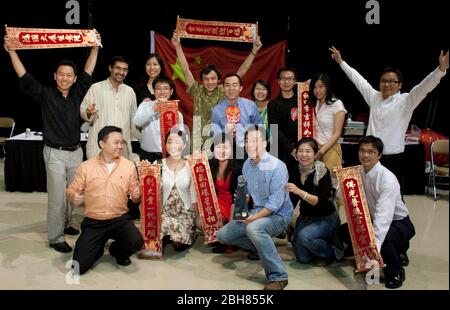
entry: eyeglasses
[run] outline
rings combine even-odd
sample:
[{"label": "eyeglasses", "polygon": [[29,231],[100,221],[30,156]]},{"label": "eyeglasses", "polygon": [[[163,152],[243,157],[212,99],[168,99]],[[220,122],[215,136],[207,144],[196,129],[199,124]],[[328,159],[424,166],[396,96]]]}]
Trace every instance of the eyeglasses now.
[{"label": "eyeglasses", "polygon": [[397,80],[380,80],[381,85],[382,84],[386,84],[386,83],[390,85],[396,84],[400,82]]},{"label": "eyeglasses", "polygon": [[290,82],[295,81],[295,78],[291,77],[285,78],[287,77],[282,77],[278,79],[282,82]]},{"label": "eyeglasses", "polygon": [[118,71],[121,71],[128,72],[129,70],[130,69],[118,66],[115,66],[112,68]]}]

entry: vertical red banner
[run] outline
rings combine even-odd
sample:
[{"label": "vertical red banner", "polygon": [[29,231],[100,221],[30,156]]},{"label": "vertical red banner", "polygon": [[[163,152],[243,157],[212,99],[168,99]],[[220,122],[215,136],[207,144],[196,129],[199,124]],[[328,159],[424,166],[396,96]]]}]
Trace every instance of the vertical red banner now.
[{"label": "vertical red banner", "polygon": [[198,198],[199,212],[202,221],[205,240],[205,244],[208,244],[216,242],[216,237],[218,229],[222,226],[222,220],[216,194],[212,176],[210,170],[209,163],[205,152],[195,153],[188,156],[188,160],[193,178]]},{"label": "vertical red banner", "polygon": [[141,231],[144,241],[144,249],[139,253],[140,258],[162,258],[162,241],[160,237],[161,221],[161,164],[154,164],[140,163],[139,172],[142,192],[140,209],[141,213]]},{"label": "vertical red banner", "polygon": [[360,173],[360,165],[346,168],[337,169],[336,173],[344,202],[349,230],[350,234],[356,262],[356,269],[360,272],[370,270],[373,266],[383,267],[383,260],[376,246],[375,238],[369,210],[367,204],[366,198]]},{"label": "vertical red banner", "polygon": [[298,140],[299,140],[305,137],[308,137],[316,139],[316,119],[313,106],[308,104],[309,92],[309,82],[297,82],[298,88]]}]

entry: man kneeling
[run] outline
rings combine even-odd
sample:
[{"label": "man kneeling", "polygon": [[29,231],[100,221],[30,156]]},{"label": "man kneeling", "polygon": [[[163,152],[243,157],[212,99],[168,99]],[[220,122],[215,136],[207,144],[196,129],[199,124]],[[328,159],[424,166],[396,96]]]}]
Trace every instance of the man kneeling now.
[{"label": "man kneeling", "polygon": [[73,180],[66,191],[66,196],[73,204],[80,205],[84,200],[85,206],[85,218],[81,224],[81,234],[76,243],[73,258],[79,265],[79,273],[83,274],[91,268],[94,263],[103,255],[106,242],[110,239],[116,240],[109,246],[109,252],[116,260],[117,264],[124,266],[131,264],[130,256],[142,248],[143,240],[139,231],[130,220],[127,207],[128,195],[135,202],[140,201],[140,191],[137,173],[135,166],[132,162],[121,156],[124,143],[121,129],[114,126],[106,126],[98,132],[98,143],[101,150],[99,155],[82,163]]}]

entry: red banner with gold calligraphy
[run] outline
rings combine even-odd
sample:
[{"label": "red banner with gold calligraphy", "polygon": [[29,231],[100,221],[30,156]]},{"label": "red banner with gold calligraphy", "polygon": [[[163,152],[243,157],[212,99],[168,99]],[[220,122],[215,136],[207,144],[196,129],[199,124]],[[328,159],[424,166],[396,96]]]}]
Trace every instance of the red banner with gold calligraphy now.
[{"label": "red banner with gold calligraphy", "polygon": [[58,48],[81,47],[87,47],[98,46],[100,45],[97,40],[95,30],[85,29],[80,30],[72,29],[51,29],[29,28],[23,28],[9,27],[5,26],[6,32],[11,43],[15,49],[39,49]]},{"label": "red banner with gold calligraphy", "polygon": [[213,243],[217,241],[216,238],[217,232],[222,225],[222,219],[214,185],[212,176],[210,170],[208,159],[205,152],[196,152],[187,157],[190,167],[197,194],[199,207],[199,214],[202,221],[205,240],[205,244]]},{"label": "red banner with gold calligraphy", "polygon": [[142,189],[140,210],[141,214],[141,231],[144,241],[144,249],[139,254],[139,258],[162,258],[163,251],[160,233],[161,223],[161,164],[152,164],[144,162],[141,162],[139,169],[141,188]]},{"label": "red banner with gold calligraphy", "polygon": [[298,107],[297,111],[298,115],[298,140],[299,140],[305,137],[308,137],[316,139],[316,119],[313,107],[308,104],[309,90],[309,82],[297,82],[298,90]]},{"label": "red banner with gold calligraphy", "polygon": [[256,38],[258,34],[258,24],[246,23],[225,22],[215,21],[207,21],[187,19],[177,17],[177,21],[176,28],[177,32],[181,38],[201,39],[210,40],[226,41],[245,42],[252,43]]},{"label": "red banner with gold calligraphy", "polygon": [[168,101],[164,103],[157,104],[156,109],[160,114],[160,131],[161,137],[162,155],[164,158],[166,153],[165,142],[165,137],[167,133],[171,130],[173,126],[177,125],[179,123],[178,106],[178,100],[171,100],[173,101]]},{"label": "red banner with gold calligraphy", "polygon": [[358,272],[370,270],[373,266],[383,267],[383,260],[376,246],[375,237],[366,198],[360,173],[360,166],[352,166],[352,167],[337,169],[336,172],[337,177],[344,202],[349,230],[350,234],[356,262],[356,268]]}]

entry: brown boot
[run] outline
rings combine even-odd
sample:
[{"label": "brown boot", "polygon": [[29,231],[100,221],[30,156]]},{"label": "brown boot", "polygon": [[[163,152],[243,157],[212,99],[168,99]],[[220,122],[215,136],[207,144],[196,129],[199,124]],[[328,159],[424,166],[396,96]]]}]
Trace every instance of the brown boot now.
[{"label": "brown boot", "polygon": [[284,280],[280,281],[272,281],[267,284],[264,286],[264,290],[283,290],[288,284],[288,280]]}]

